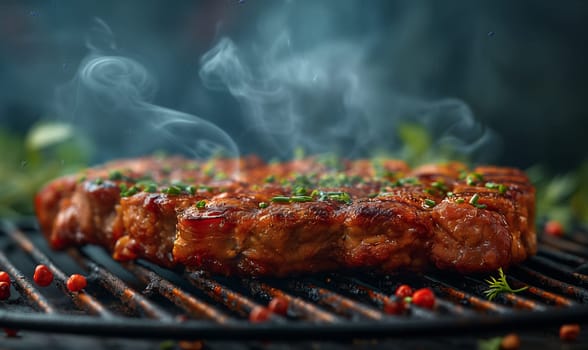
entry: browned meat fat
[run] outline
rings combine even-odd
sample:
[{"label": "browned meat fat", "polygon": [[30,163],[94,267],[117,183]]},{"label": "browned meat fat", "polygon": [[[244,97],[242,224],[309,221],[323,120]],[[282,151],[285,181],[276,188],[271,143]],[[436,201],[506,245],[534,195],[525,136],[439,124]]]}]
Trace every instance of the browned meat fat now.
[{"label": "browned meat fat", "polygon": [[[404,162],[395,160],[345,160],[334,163],[311,158],[278,164],[266,164],[254,156],[240,160],[222,159],[200,162],[175,157],[170,159],[148,158],[116,161],[50,182],[36,197],[36,210],[41,227],[53,248],[87,244],[99,244],[109,249],[117,261],[143,258],[167,267],[181,265],[226,275],[261,276],[283,276],[341,269],[367,269],[385,272],[404,270],[422,270],[433,267],[466,273],[489,271],[523,261],[537,251],[534,224],[534,189],[525,175],[517,169],[486,166],[470,171],[461,163],[431,164],[411,170]],[[240,169],[232,179],[227,174],[236,168]]]}]

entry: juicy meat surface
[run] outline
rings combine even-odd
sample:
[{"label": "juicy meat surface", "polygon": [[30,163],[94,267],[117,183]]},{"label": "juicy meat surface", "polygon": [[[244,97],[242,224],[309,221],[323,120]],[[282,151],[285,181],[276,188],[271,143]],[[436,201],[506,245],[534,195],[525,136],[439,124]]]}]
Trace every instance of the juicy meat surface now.
[{"label": "juicy meat surface", "polygon": [[400,160],[341,160],[310,158],[283,163],[265,163],[254,156],[238,160],[222,159],[199,162],[175,157],[121,160],[86,170],[82,173],[54,180],[39,192],[35,201],[38,220],[52,247],[57,248],[86,244],[102,245],[112,252],[114,258],[121,261],[143,258],[167,267],[179,265],[225,275],[262,276],[280,276],[352,268],[390,272],[400,270],[422,270],[433,267],[466,273],[490,271],[520,262],[536,252],[536,238],[534,224],[534,188],[522,171],[510,168],[486,166],[469,170],[461,163],[431,164],[412,169]]}]

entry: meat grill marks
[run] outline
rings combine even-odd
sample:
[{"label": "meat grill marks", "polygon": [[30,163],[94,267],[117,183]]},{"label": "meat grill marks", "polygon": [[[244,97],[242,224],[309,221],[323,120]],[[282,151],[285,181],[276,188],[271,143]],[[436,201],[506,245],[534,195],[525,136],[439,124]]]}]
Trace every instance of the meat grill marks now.
[{"label": "meat grill marks", "polygon": [[469,174],[460,163],[424,166],[411,171],[404,162],[394,160],[378,161],[359,160],[334,163],[312,158],[279,164],[265,164],[255,158],[243,159],[237,166],[240,170],[235,180],[228,180],[225,174],[236,166],[233,160],[220,160],[198,163],[178,158],[166,159],[145,158],[118,162],[88,170],[81,181],[72,176],[56,180],[39,193],[36,202],[39,221],[53,248],[90,243],[106,246],[117,260],[143,258],[165,266],[181,265],[227,275],[281,276],[346,268],[365,268],[392,271],[401,269],[422,270],[431,266],[465,272],[488,271],[522,261],[536,251],[534,224],[534,190],[523,173],[515,169],[492,167],[479,167]]}]

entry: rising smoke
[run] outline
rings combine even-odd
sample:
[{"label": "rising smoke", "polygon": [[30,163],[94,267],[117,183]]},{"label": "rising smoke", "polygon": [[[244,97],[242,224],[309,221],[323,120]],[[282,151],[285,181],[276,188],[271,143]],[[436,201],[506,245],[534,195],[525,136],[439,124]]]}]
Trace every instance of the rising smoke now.
[{"label": "rising smoke", "polygon": [[[289,11],[293,5],[287,1],[285,5],[261,17],[257,31],[237,42],[228,37],[220,36],[216,44],[199,59],[200,72],[193,80],[207,89],[228,93],[240,104],[243,129],[238,140],[254,139],[263,147],[263,156],[289,159],[299,147],[311,154],[333,152],[349,157],[364,157],[383,150],[393,152],[400,147],[397,132],[398,125],[408,122],[418,123],[428,129],[434,140],[434,147],[449,147],[462,155],[473,155],[476,161],[486,161],[496,154],[496,138],[493,132],[478,122],[469,107],[462,101],[452,98],[437,100],[400,91],[380,77],[394,71],[394,63],[372,60],[380,41],[368,36],[334,37],[328,33],[337,32],[324,2],[315,6],[322,23],[319,33],[323,40],[300,43],[300,34],[293,36],[288,23],[292,23]],[[98,20],[96,28],[86,43],[91,53],[82,63],[74,79],[59,91],[59,114],[80,128],[95,145],[98,160],[145,155],[160,150],[178,151],[194,158],[206,158],[219,153],[238,158],[240,146],[226,132],[211,121],[150,103],[157,90],[156,81],[139,61],[121,53],[114,41],[115,35],[103,21]]]},{"label": "rising smoke", "polygon": [[131,58],[118,55],[112,32],[102,20],[96,20],[97,27],[87,41],[90,53],[81,63],[73,80],[58,90],[58,101],[57,106],[60,116],[73,125],[90,141],[95,151],[95,161],[102,161],[114,158],[133,157],[142,156],[162,151],[178,153],[197,159],[206,159],[219,154],[235,158],[239,158],[239,150],[231,137],[213,123],[193,115],[155,105],[150,102],[157,90],[157,85],[155,80],[141,63]]},{"label": "rising smoke", "polygon": [[[200,79],[206,88],[230,93],[239,103],[248,133],[274,152],[270,155],[288,159],[300,146],[308,153],[334,152],[350,157],[364,157],[383,150],[392,153],[400,147],[397,132],[398,126],[407,122],[420,124],[429,131],[434,140],[434,147],[450,148],[459,155],[472,156],[478,161],[488,161],[498,154],[498,141],[494,132],[478,122],[465,102],[455,98],[431,99],[401,91],[381,77],[395,72],[394,62],[384,62],[372,59],[385,40],[368,32],[363,36],[340,37],[342,20],[336,20],[325,2],[304,3],[305,14],[301,15],[296,5],[288,2],[272,11],[268,11],[260,19],[257,31],[238,42],[224,36],[200,60]],[[307,23],[311,23],[306,31],[299,29]]]}]

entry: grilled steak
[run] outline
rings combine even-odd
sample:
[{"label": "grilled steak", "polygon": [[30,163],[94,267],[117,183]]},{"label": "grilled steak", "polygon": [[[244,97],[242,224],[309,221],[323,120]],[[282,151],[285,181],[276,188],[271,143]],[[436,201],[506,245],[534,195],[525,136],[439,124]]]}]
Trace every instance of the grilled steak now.
[{"label": "grilled steak", "polygon": [[[109,249],[117,261],[143,258],[167,267],[181,265],[226,275],[277,276],[350,268],[364,268],[386,272],[401,270],[421,270],[431,267],[468,272],[490,271],[522,261],[536,252],[534,221],[534,189],[525,175],[517,169],[494,167],[479,167],[470,172],[462,164],[456,163],[423,166],[412,170],[403,162],[392,160],[335,161],[331,159],[310,158],[278,164],[266,164],[253,156],[239,161],[224,159],[198,162],[177,158],[163,159],[151,158],[117,161],[51,182],[36,197],[36,209],[41,227],[53,248],[85,244],[99,244]],[[238,172],[230,179],[225,175],[236,168]]]}]

